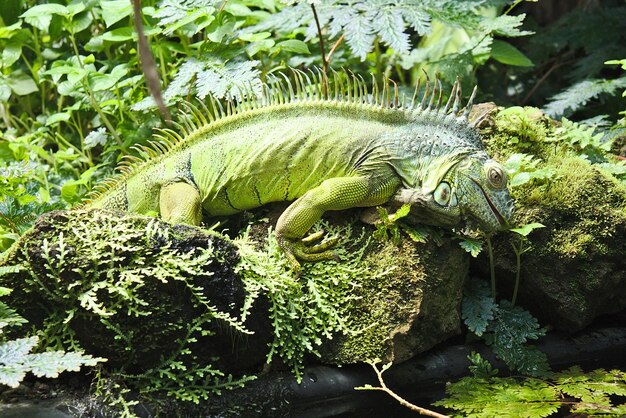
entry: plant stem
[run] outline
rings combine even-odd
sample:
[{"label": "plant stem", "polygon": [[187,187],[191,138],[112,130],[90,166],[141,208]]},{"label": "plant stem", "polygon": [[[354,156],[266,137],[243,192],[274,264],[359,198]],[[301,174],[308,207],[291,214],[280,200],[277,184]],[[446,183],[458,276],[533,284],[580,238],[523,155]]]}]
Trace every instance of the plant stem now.
[{"label": "plant stem", "polygon": [[369,363],[375,371],[380,387],[373,387],[368,385],[364,387],[360,387],[355,389],[376,390],[381,391],[386,393],[399,402],[403,406],[422,415],[439,418],[451,418],[447,415],[441,414],[431,410],[418,406],[407,401],[403,398],[398,395],[386,386],[382,376],[383,372],[387,369],[387,366],[383,366],[382,370],[379,370],[375,363]]},{"label": "plant stem", "polygon": [[328,92],[327,71],[328,64],[326,59],[324,43],[320,24],[316,10],[314,4],[311,4],[311,7],[316,25],[318,33],[320,48],[321,49],[322,67],[323,72],[322,79],[323,77],[322,84],[323,92],[325,98],[328,98]]},{"label": "plant stem", "polygon": [[496,288],[495,267],[494,263],[493,250],[491,240],[489,236],[485,236],[487,244],[489,258],[490,270],[491,286],[492,298],[495,303],[496,297]]},{"label": "plant stem", "polygon": [[512,244],[513,249],[516,255],[516,273],[514,289],[512,297],[512,305],[514,306],[516,302],[517,298],[520,281],[521,269],[521,256],[524,252],[523,247],[525,238],[520,235],[519,248]]},{"label": "plant stem", "polygon": [[340,38],[336,41],[330,50],[328,55],[326,58],[326,65],[330,64],[331,58],[333,54],[337,48],[345,38],[345,34],[342,34]]},{"label": "plant stem", "polygon": [[[511,303],[514,306],[516,302],[518,292],[520,279],[521,261],[521,248],[519,249],[515,248],[516,260],[516,274],[513,294]],[[521,242],[520,245],[521,247]]]}]

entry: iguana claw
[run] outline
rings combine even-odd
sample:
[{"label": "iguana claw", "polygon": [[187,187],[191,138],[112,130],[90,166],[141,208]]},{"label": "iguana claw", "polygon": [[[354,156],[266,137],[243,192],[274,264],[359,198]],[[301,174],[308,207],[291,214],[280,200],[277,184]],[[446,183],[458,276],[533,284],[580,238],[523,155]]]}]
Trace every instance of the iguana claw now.
[{"label": "iguana claw", "polygon": [[292,240],[281,237],[277,237],[277,241],[281,249],[287,258],[291,266],[297,277],[299,277],[301,270],[301,266],[299,260],[310,262],[333,259],[340,262],[340,260],[336,253],[330,250],[330,249],[338,244],[340,237],[336,236],[330,238],[321,244],[311,245],[322,239],[325,231],[321,230],[306,237],[298,240]]}]

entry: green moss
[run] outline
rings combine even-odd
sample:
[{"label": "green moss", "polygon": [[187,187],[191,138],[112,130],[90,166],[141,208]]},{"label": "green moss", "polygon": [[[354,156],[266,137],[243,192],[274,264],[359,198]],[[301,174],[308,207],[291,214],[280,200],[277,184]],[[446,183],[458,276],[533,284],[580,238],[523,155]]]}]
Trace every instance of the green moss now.
[{"label": "green moss", "polygon": [[16,287],[10,303],[36,326],[43,345],[48,348],[81,349],[107,357],[109,371],[131,373],[143,393],[160,392],[182,400],[196,401],[219,389],[238,386],[241,382],[224,375],[215,359],[216,352],[210,343],[224,328],[240,334],[249,332],[237,317],[237,305],[241,306],[244,299],[243,287],[229,265],[236,265],[238,258],[235,247],[225,238],[190,227],[168,225],[155,219],[136,216],[117,216],[105,211],[81,211],[53,212],[39,219],[33,229],[25,234],[6,255],[0,264],[23,266],[18,273],[2,276],[0,282]]},{"label": "green moss", "polygon": [[368,271],[385,272],[384,278],[377,275],[368,275],[360,277],[357,282],[359,286],[352,292],[356,296],[346,308],[354,322],[363,331],[357,334],[340,335],[329,345],[325,347],[324,356],[325,361],[341,364],[377,359],[388,361],[402,361],[430,348],[446,337],[459,333],[460,316],[455,308],[450,310],[450,306],[459,307],[461,291],[468,267],[468,255],[459,247],[446,240],[441,247],[432,242],[417,244],[404,236],[398,245],[388,242],[378,242],[362,261]]},{"label": "green moss", "polygon": [[519,209],[516,218],[517,223],[522,224],[537,221],[548,224],[552,232],[550,241],[543,245],[541,251],[569,258],[589,258],[595,254],[610,255],[618,249],[611,243],[618,233],[619,225],[626,223],[626,186],[600,167],[592,165],[587,161],[577,156],[555,155],[543,164],[555,170],[555,177],[546,184],[538,187],[532,184],[512,190]]},{"label": "green moss", "polygon": [[532,153],[542,158],[545,155],[549,154],[551,146],[544,141],[553,130],[553,122],[542,114],[541,110],[531,107],[510,107],[497,113],[494,120],[493,128],[486,133],[489,138],[486,145],[489,153],[504,160],[514,153]]},{"label": "green moss", "polygon": [[[581,143],[595,141],[594,133],[579,127],[574,134],[558,124],[525,109],[517,108],[511,111],[515,117],[497,115],[494,129],[486,140],[493,153],[504,157],[521,151],[541,158],[536,169],[552,173],[548,178],[533,180],[512,188],[511,193],[517,204],[513,224],[520,225],[538,222],[547,226],[530,234],[529,250],[522,255],[522,301],[544,320],[562,329],[575,330],[582,328],[598,315],[623,309],[626,295],[626,258],[626,242],[622,239],[626,234],[626,183],[606,170],[601,158],[591,160],[588,153],[581,157]],[[496,265],[507,273],[498,275],[511,282],[516,268],[509,241],[518,239],[502,236],[496,239]],[[598,145],[589,152],[601,150]]]}]

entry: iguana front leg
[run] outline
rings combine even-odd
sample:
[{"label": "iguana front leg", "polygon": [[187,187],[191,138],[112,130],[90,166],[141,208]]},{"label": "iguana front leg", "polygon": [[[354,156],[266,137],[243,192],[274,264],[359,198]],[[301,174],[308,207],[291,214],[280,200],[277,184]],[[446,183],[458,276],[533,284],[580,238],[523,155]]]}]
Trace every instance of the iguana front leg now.
[{"label": "iguana front leg", "polygon": [[363,206],[372,206],[386,202],[393,195],[399,184],[399,180],[394,177],[389,177],[383,180],[371,180],[363,176],[354,177],[346,177],[332,178],[325,181],[318,186],[310,190],[290,205],[283,213],[278,220],[276,228],[276,236],[278,243],[292,266],[294,271],[299,274],[301,267],[298,259],[305,261],[317,261],[337,257],[330,249],[339,239],[312,246],[306,245],[322,237],[313,233],[311,237],[303,238],[306,233],[321,217],[326,210],[340,210]]},{"label": "iguana front leg", "polygon": [[198,190],[194,185],[181,181],[166,184],[161,188],[159,200],[159,209],[162,219],[167,222],[179,224],[200,225],[202,218],[201,198]]}]

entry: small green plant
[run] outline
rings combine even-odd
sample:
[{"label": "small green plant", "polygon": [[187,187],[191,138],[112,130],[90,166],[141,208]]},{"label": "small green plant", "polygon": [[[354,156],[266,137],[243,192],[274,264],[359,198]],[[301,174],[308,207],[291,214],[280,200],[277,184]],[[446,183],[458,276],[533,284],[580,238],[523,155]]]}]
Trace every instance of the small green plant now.
[{"label": "small green plant", "polygon": [[519,238],[518,242],[511,244],[516,256],[516,274],[513,294],[511,301],[512,305],[516,304],[520,281],[521,265],[521,255],[530,249],[527,236],[535,229],[544,227],[546,226],[539,223],[530,223],[517,228],[512,228],[511,231],[515,233]]},{"label": "small green plant", "polygon": [[407,216],[410,212],[411,204],[404,204],[392,215],[389,214],[386,209],[380,206],[376,208],[379,216],[379,221],[376,225],[376,230],[373,237],[384,241],[389,240],[396,245],[400,243],[401,237],[400,233],[401,227],[397,221]]},{"label": "small green plant", "polygon": [[[237,241],[242,260],[237,268],[242,274],[249,295],[245,305],[247,310],[260,295],[264,294],[270,301],[269,316],[274,328],[274,337],[267,355],[268,365],[276,355],[289,365],[299,382],[302,378],[304,356],[309,353],[319,356],[317,349],[325,338],[330,339],[337,334],[362,332],[352,324],[346,308],[355,297],[351,291],[357,284],[355,279],[370,275],[383,273],[370,271],[361,261],[370,241],[357,235],[353,238],[362,245],[357,249],[352,248],[348,257],[347,249],[341,246],[335,250],[340,257],[344,256],[342,262],[313,263],[304,265],[303,273],[299,281],[295,279],[271,232],[267,239],[266,247],[260,251],[248,242],[245,234]],[[330,234],[348,237],[352,235],[351,225],[346,225],[335,228],[322,222],[314,228],[322,228]]]},{"label": "small green plant", "polygon": [[496,303],[491,296],[490,289],[486,282],[479,280],[470,280],[465,289],[461,308],[462,318],[471,333],[484,340],[492,349],[497,356],[504,361],[511,370],[518,371],[524,375],[539,376],[547,372],[548,368],[547,358],[544,353],[533,346],[526,344],[530,340],[535,340],[545,334],[545,329],[541,328],[537,320],[527,311],[505,300]]},{"label": "small green plant", "polygon": [[[79,352],[67,352],[60,350],[52,351],[34,352],[40,341],[38,336],[32,336],[9,340],[3,335],[3,329],[8,326],[20,326],[28,322],[0,300],[0,384],[9,386],[14,388],[19,386],[27,373],[31,373],[38,377],[55,378],[65,371],[79,371],[82,366],[95,366],[106,359],[95,357]],[[16,272],[17,268],[6,267],[0,267],[0,275]],[[0,297],[10,295],[11,289],[0,287]]]},{"label": "small green plant", "polygon": [[531,155],[520,153],[515,153],[510,156],[504,164],[510,179],[510,187],[518,187],[534,180],[539,184],[546,181],[554,176],[554,170],[545,167],[541,168],[539,166],[541,160]]},{"label": "small green plant", "polygon": [[454,416],[491,417],[521,417],[538,418],[551,416],[564,407],[572,414],[584,416],[623,416],[626,412],[626,403],[621,403],[613,397],[626,395],[626,375],[623,371],[598,369],[585,374],[577,365],[561,372],[551,374],[545,378],[522,377],[496,377],[490,364],[478,354],[472,353],[468,358],[472,364],[471,369],[473,376],[463,378],[457,382],[449,384],[446,388],[447,397],[433,405],[447,408],[460,414]]}]

